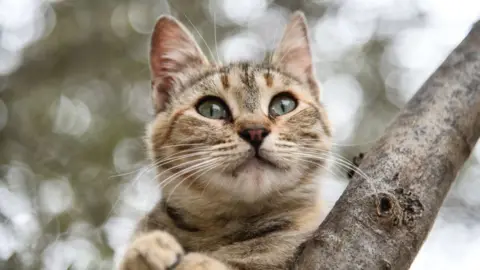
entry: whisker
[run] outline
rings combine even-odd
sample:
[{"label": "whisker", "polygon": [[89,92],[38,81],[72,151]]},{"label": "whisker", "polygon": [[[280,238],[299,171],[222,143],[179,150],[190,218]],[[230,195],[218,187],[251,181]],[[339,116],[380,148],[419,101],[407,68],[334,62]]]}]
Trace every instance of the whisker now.
[{"label": "whisker", "polygon": [[161,166],[162,166],[175,161],[191,157],[195,157],[196,156],[209,154],[212,152],[206,151],[201,151],[203,152],[198,152],[190,153],[178,156],[179,155],[174,155],[170,156],[167,158],[160,160],[162,162],[156,162],[154,165],[158,167]]},{"label": "whisker", "polygon": [[325,153],[319,153],[297,152],[293,155],[306,156],[315,159],[322,158],[322,154],[325,161],[328,158],[337,158],[332,160],[336,163],[335,164],[343,166],[344,168],[351,169],[356,173],[364,180],[368,183],[371,189],[375,192],[377,192],[377,190],[374,185],[375,181],[374,179],[370,177],[361,170],[356,166],[346,162],[346,161],[334,156],[328,155]]},{"label": "whisker", "polygon": [[185,17],[196,32],[200,37],[207,48],[209,52],[211,58],[215,60],[214,55],[211,49],[208,45],[208,44],[197,28],[192,22],[189,18],[185,13],[186,12],[182,12]]},{"label": "whisker", "polygon": [[[158,166],[165,165],[172,162],[186,158],[198,156],[205,154],[209,154],[211,152],[205,151],[199,152],[180,155],[185,151],[195,151],[194,150],[188,150],[184,150],[169,156],[150,165],[146,168],[139,168],[137,171],[143,170],[132,181],[124,186],[120,192],[118,199],[116,199],[106,217],[109,218],[115,209],[122,198],[122,194],[126,192],[128,188],[133,186],[140,180],[142,176]],[[181,164],[165,170],[159,174],[155,176],[155,180],[156,179],[169,170],[174,169],[178,167],[183,166],[187,163],[188,164],[199,161],[198,160],[188,161]],[[208,159],[211,157],[206,157],[200,160]]]},{"label": "whisker", "polygon": [[324,158],[333,159],[334,162],[338,162],[335,164],[341,165],[345,168],[354,170],[354,171],[358,173],[362,176],[369,180],[370,180],[374,181],[369,177],[362,171],[356,166],[347,159],[341,156],[334,153],[326,153],[316,152],[303,151],[303,152],[298,154],[303,155],[308,155],[313,158],[317,157],[314,155],[323,155]]},{"label": "whisker", "polygon": [[[162,188],[166,186],[178,178],[189,172],[194,171],[194,174],[198,172],[195,172],[199,166],[200,168],[197,170],[201,171],[203,167],[201,166],[207,166],[212,165],[208,163],[211,163],[217,160],[207,160],[209,161],[204,161],[191,167],[186,168],[172,175],[160,183],[160,188]],[[190,177],[191,176],[188,176],[175,186],[173,190],[175,190],[177,186]],[[167,197],[170,197],[171,193],[170,195]]]},{"label": "whisker", "polygon": [[185,143],[183,144],[177,144],[169,145],[165,145],[161,147],[155,148],[157,149],[161,149],[174,147],[185,146],[195,146],[202,145],[206,147],[209,147],[203,143]]},{"label": "whisker", "polygon": [[[213,179],[209,179],[207,182],[207,183],[204,187],[203,192],[202,190],[201,196],[203,196],[205,191],[212,180]],[[224,165],[223,167],[224,163],[220,163],[218,166],[218,168],[219,168],[223,166],[222,171],[221,169],[220,173],[223,173],[226,167]]]},{"label": "whisker", "polygon": [[[342,177],[337,174],[327,166],[323,163],[318,162],[303,158],[297,157],[290,157],[290,160],[295,160],[307,162],[315,165],[321,168],[326,170],[328,172],[337,177],[341,178]],[[300,166],[302,166],[301,164]],[[304,164],[303,166],[305,166]]]},{"label": "whisker", "polygon": [[[350,147],[366,145],[371,144],[377,142],[380,138],[379,136],[378,138],[372,139],[372,140],[361,143],[343,144],[338,143],[334,142],[330,142],[331,145],[335,146],[346,147]],[[321,142],[321,140],[317,139],[300,139],[299,142]]]},{"label": "whisker", "polygon": [[[161,181],[160,186],[162,188],[166,186],[175,179],[176,176],[184,174],[192,171],[202,166],[212,162],[216,162],[217,161],[216,159],[206,158],[207,160],[202,159],[198,160],[193,160],[196,162],[201,161],[200,163],[193,165],[183,169]],[[186,165],[186,163],[182,164],[179,165]]]},{"label": "whisker", "polygon": [[112,205],[108,214],[106,215],[107,219],[111,217],[111,216],[115,210],[118,204],[122,199],[122,197],[125,193],[129,187],[134,186],[140,179],[142,175],[154,168],[154,167],[155,166],[151,165],[146,168],[140,168],[136,171],[144,170],[141,173],[136,176],[132,182],[127,184],[123,187],[119,193],[118,197]]},{"label": "whisker", "polygon": [[[194,175],[198,173],[203,172],[194,179],[191,182],[187,187],[187,189],[197,180],[203,175],[208,172],[217,167],[219,165],[214,163],[215,164],[211,164],[199,169],[199,170],[190,175],[178,183],[172,190],[166,200],[168,202],[169,199],[172,194],[174,193],[175,189],[185,181]],[[210,182],[209,180],[208,182]]]},{"label": "whisker", "polygon": [[217,58],[217,63],[221,65],[222,64],[218,53],[217,35],[217,31],[216,18],[216,13],[217,12],[213,11],[213,18],[214,32],[214,36],[215,50]]},{"label": "whisker", "polygon": [[[202,157],[204,158],[200,158],[188,161],[182,163],[169,168],[164,170],[162,170],[162,172],[155,176],[155,178],[156,180],[160,178],[163,174],[177,168],[187,166],[185,165],[194,164],[197,162],[202,161],[207,161],[211,159],[210,157]],[[181,171],[185,169],[180,170]],[[163,179],[162,182],[164,181]],[[187,168],[188,170],[188,167]]]},{"label": "whisker", "polygon": [[[117,177],[121,177],[133,174],[145,168],[143,167],[139,167],[141,168],[134,169],[131,171],[120,173],[113,174],[108,177],[110,179]],[[153,167],[153,165],[148,165],[147,169],[149,167]]]}]

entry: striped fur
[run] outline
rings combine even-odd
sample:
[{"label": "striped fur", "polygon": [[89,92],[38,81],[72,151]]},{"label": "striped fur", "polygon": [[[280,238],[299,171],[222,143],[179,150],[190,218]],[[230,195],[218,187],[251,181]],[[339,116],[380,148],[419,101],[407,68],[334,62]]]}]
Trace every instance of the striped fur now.
[{"label": "striped fur", "polygon": [[[163,193],[162,201],[140,221],[136,236],[127,252],[120,268],[124,270],[149,269],[194,269],[217,270],[290,269],[295,254],[305,240],[321,222],[321,206],[319,202],[319,184],[315,177],[325,164],[320,160],[303,155],[306,150],[328,154],[330,148],[331,132],[326,113],[319,100],[319,88],[315,79],[305,20],[302,14],[296,12],[270,62],[260,63],[243,62],[219,66],[209,64],[188,32],[181,24],[171,17],[162,17],[157,24],[152,40],[151,58],[153,95],[157,116],[147,130],[147,144],[152,161],[157,165],[158,177]],[[252,125],[264,127],[271,131],[264,141],[259,152],[271,165],[253,161],[251,146],[239,137],[239,130]],[[226,103],[232,119],[216,120],[201,116],[195,109],[196,103],[206,96],[219,97]],[[288,91],[298,102],[297,108],[291,112],[277,117],[270,116],[268,107],[273,96]]]}]

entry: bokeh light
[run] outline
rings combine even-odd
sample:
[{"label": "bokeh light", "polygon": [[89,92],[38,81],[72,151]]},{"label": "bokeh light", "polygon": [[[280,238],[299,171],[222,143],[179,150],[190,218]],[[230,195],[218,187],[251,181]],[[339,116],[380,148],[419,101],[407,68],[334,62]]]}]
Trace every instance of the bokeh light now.
[{"label": "bokeh light", "polygon": [[[149,37],[156,19],[163,14],[174,15],[189,28],[208,57],[222,63],[244,60],[261,60],[277,43],[292,11],[298,9],[305,11],[310,28],[316,74],[321,81],[322,100],[330,114],[335,136],[335,152],[347,158],[367,150],[383,132],[393,118],[449,53],[465,36],[474,22],[480,18],[480,0],[352,0],[336,1],[244,0],[173,1],[157,0],[0,0],[0,244],[0,269],[86,269],[112,269],[119,262],[139,218],[151,209],[161,196],[154,170],[147,161],[143,142],[144,126],[154,115],[151,105],[148,59]],[[412,266],[413,270],[440,269],[480,270],[480,213],[480,144],[478,144],[452,187],[431,233]],[[332,168],[322,177],[322,198],[329,211],[348,183],[345,171],[332,162]]]}]

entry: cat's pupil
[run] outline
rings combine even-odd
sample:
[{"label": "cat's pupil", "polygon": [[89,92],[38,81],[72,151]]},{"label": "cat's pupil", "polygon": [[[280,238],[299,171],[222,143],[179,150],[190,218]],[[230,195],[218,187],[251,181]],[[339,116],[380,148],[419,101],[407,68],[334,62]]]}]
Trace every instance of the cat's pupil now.
[{"label": "cat's pupil", "polygon": [[201,102],[197,105],[197,109],[198,113],[208,118],[215,119],[226,119],[228,116],[228,110],[222,101],[217,98],[207,98]]},{"label": "cat's pupil", "polygon": [[269,110],[270,110],[270,115],[275,116],[273,117],[278,116],[286,114],[294,110],[297,106],[296,101],[292,96],[287,93],[283,93],[279,95],[278,95],[272,99]]},{"label": "cat's pupil", "polygon": [[210,116],[213,117],[218,116],[222,116],[222,111],[220,107],[220,106],[217,105],[219,104],[212,104],[210,108]]}]

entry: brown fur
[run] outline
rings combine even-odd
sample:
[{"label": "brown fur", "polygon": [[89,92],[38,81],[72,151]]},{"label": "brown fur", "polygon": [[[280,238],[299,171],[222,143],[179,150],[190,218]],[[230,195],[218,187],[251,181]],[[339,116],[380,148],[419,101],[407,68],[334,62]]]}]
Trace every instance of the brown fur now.
[{"label": "brown fur", "polygon": [[[153,81],[153,97],[158,114],[148,128],[147,141],[152,160],[156,165],[163,196],[161,202],[140,222],[136,236],[126,254],[121,266],[122,270],[151,269],[203,269],[207,270],[236,269],[289,269],[299,247],[321,222],[318,184],[315,176],[323,165],[330,146],[331,132],[325,111],[319,101],[319,89],[314,76],[306,25],[302,14],[298,13],[293,16],[279,47],[269,63],[234,63],[222,67],[210,66],[187,30],[171,17],[162,17],[157,24],[152,40],[151,62]],[[207,96],[219,97],[226,103],[231,115],[230,119],[217,120],[204,117],[196,111],[197,102]],[[262,126],[271,132],[263,142],[258,154],[272,165],[257,162],[252,147],[238,135],[242,129]],[[268,108],[273,96],[288,91],[297,101],[297,106],[292,112],[276,117],[270,116]],[[307,153],[318,153],[321,159]]]}]

